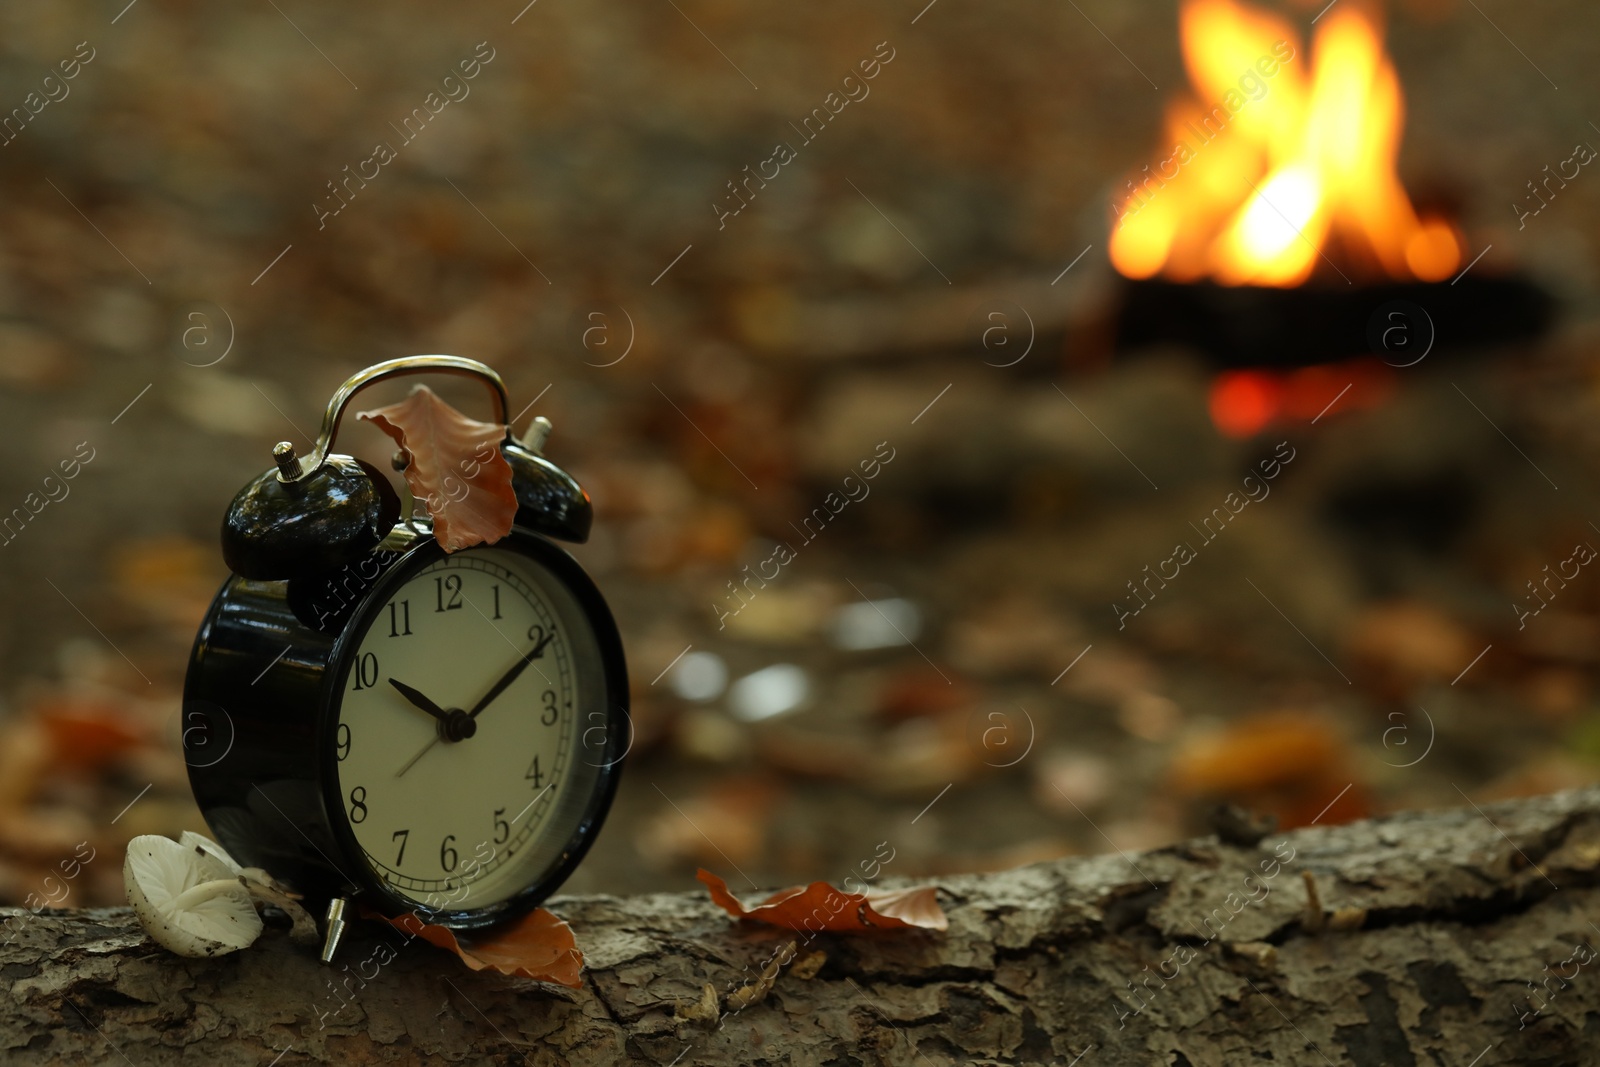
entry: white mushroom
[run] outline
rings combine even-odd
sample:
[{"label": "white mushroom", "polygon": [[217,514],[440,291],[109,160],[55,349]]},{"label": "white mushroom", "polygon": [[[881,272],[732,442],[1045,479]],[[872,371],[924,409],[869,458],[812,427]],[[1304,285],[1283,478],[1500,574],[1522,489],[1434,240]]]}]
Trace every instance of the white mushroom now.
[{"label": "white mushroom", "polygon": [[217,860],[233,873],[238,874],[242,868],[220,844],[203,835],[186,830],[180,834],[179,843],[183,848],[193,850]]},{"label": "white mushroom", "polygon": [[219,845],[187,832],[182,843],[157,835],[138,836],[129,842],[124,867],[127,897],[146,931],[160,944],[183,957],[204,957],[229,953],[252,944],[264,928],[247,886],[238,875],[239,867]]},{"label": "white mushroom", "polygon": [[143,836],[130,840],[124,866],[127,897],[147,932],[161,945],[180,955],[198,957],[226,954],[252,944],[264,928],[255,906],[258,901],[280,908],[292,921],[291,939],[302,944],[318,941],[316,922],[289,890],[261,868],[242,868],[217,842],[186,830],[177,842],[161,836]]}]

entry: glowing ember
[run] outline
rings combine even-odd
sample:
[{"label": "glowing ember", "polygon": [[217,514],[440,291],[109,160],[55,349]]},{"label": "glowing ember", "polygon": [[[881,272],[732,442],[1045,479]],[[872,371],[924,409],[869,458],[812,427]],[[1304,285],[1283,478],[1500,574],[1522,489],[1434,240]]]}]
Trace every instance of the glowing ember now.
[{"label": "glowing ember", "polygon": [[1394,389],[1394,370],[1374,360],[1366,357],[1330,365],[1299,368],[1290,372],[1263,369],[1230,371],[1219,374],[1211,384],[1208,407],[1214,425],[1224,436],[1247,439],[1274,425],[1313,422],[1329,414],[1341,414],[1372,409],[1385,402]]},{"label": "glowing ember", "polygon": [[1210,278],[1227,285],[1295,286],[1306,282],[1334,240],[1338,263],[1346,274],[1431,281],[1446,278],[1460,266],[1460,245],[1453,227],[1443,219],[1419,217],[1395,173],[1403,110],[1398,78],[1382,47],[1382,33],[1370,14],[1351,3],[1330,10],[1318,28],[1309,65],[1294,28],[1277,16],[1231,0],[1184,0],[1180,18],[1185,62],[1198,98],[1182,97],[1169,104],[1164,142],[1172,151],[1129,181],[1110,242],[1111,262],[1124,275],[1140,279],[1160,273],[1179,282]]}]

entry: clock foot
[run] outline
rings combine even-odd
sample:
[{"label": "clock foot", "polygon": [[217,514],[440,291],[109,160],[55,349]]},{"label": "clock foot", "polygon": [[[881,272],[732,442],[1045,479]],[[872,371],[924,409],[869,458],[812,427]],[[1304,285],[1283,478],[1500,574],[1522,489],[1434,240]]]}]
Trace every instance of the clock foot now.
[{"label": "clock foot", "polygon": [[336,953],[347,925],[344,918],[344,914],[348,901],[344,898],[334,898],[329,903],[325,917],[326,925],[325,939],[321,953],[321,961],[325,964],[330,963]]}]

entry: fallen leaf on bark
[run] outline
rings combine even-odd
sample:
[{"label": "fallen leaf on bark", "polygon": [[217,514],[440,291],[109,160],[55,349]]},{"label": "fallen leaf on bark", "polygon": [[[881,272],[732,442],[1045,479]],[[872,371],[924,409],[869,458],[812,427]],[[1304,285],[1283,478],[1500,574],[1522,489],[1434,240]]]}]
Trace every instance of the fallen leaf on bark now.
[{"label": "fallen leaf on bark", "polygon": [[698,1001],[680,1001],[674,1007],[674,1013],[677,1018],[692,1021],[710,1022],[716,1020],[720,1015],[719,1001],[712,983],[704,983],[701,996]]},{"label": "fallen leaf on bark", "polygon": [[409,457],[403,474],[414,498],[423,502],[434,522],[435,539],[447,553],[482,543],[494,543],[511,531],[517,509],[511,470],[499,449],[507,427],[471,419],[447,404],[426,386],[417,386],[405,401],[357,414],[396,441]]},{"label": "fallen leaf on bark", "polygon": [[714,902],[736,918],[755,920],[798,931],[858,932],[877,929],[922,928],[942,931],[948,928],[948,920],[937,902],[935,888],[926,886],[903,890],[862,894],[845,892],[823,882],[782,890],[753,907],[748,907],[733,896],[721,878],[701,868],[696,877],[706,885]]},{"label": "fallen leaf on bark", "polygon": [[796,950],[796,943],[791,941],[784,945],[778,953],[769,959],[756,979],[730,994],[727,999],[727,1006],[730,1012],[738,1012],[763,1000],[773,987],[783,967],[795,958]]},{"label": "fallen leaf on bark", "polygon": [[440,926],[424,923],[412,913],[390,918],[364,908],[362,915],[386,922],[412,936],[420,936],[432,944],[455,953],[471,970],[491,969],[504,974],[580,988],[583,957],[569,925],[546,909],[538,908],[510,925],[498,929],[488,936],[459,939],[453,930]]}]

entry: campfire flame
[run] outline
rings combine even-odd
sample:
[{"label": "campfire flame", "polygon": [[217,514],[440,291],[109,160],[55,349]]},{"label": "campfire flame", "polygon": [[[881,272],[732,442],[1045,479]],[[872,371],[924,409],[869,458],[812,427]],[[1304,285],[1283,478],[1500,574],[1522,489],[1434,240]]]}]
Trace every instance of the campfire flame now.
[{"label": "campfire flame", "polygon": [[[1168,104],[1162,157],[1127,182],[1108,250],[1113,264],[1125,277],[1144,278],[1160,274],[1177,282],[1209,278],[1226,285],[1296,286],[1305,283],[1321,263],[1343,275],[1436,281],[1450,276],[1459,267],[1461,245],[1453,226],[1444,219],[1419,216],[1395,173],[1404,110],[1398,77],[1382,46],[1382,31],[1373,15],[1353,3],[1338,4],[1321,19],[1309,57],[1292,25],[1273,14],[1230,0],[1184,0],[1180,17],[1183,51],[1194,92]],[[1338,261],[1349,273],[1327,261],[1331,242]]]}]

